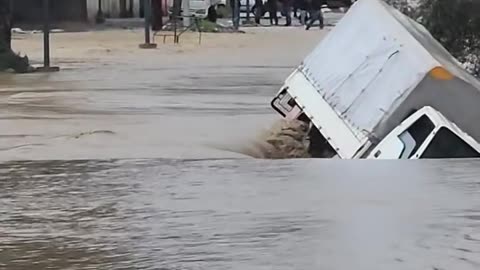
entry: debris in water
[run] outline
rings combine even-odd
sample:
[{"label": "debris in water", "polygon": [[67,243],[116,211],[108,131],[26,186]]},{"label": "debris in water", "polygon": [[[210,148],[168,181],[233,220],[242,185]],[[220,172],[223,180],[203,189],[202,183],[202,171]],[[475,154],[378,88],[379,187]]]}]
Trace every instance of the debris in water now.
[{"label": "debris in water", "polygon": [[58,138],[63,137],[73,139],[78,139],[85,136],[100,134],[110,135],[114,135],[117,134],[113,131],[109,130],[93,130],[93,131],[77,133],[78,134],[65,135],[57,136],[53,138]]},{"label": "debris in water", "polygon": [[93,130],[95,131],[85,132],[84,132],[74,135],[73,138],[77,139],[84,136],[99,134],[103,134],[114,135],[115,133],[115,132],[108,130]]}]

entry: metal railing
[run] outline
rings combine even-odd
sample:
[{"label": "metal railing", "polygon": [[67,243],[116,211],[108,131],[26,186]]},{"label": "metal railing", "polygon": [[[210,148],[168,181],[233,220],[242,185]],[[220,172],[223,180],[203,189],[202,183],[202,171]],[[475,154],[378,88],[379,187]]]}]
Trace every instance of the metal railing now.
[{"label": "metal railing", "polygon": [[[173,37],[174,44],[178,44],[180,41],[180,37],[186,32],[190,30],[194,30],[198,31],[199,35],[198,43],[201,44],[202,38],[202,31],[200,23],[202,19],[195,16],[194,14],[190,16],[172,16],[172,19],[168,21],[165,25],[166,28],[169,24],[173,26],[173,34],[169,33],[165,33],[165,30],[155,31],[153,35],[153,40],[155,43],[155,36],[159,36],[163,37],[163,43],[166,43],[166,37]],[[185,18],[190,18],[190,24],[185,27],[178,22]]]}]

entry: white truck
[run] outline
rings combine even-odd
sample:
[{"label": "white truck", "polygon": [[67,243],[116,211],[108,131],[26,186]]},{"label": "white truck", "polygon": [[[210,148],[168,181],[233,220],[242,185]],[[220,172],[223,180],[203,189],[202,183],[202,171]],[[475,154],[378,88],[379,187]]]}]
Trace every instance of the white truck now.
[{"label": "white truck", "polygon": [[314,157],[352,159],[362,158],[385,159],[456,158],[480,158],[480,123],[480,82],[461,68],[460,64],[435,40],[425,28],[380,0],[358,0],[337,25],[304,60],[286,80],[284,85],[272,101],[272,107],[285,118],[302,120],[311,124],[310,145]]},{"label": "white truck", "polygon": [[[206,18],[208,14],[208,9],[212,6],[216,8],[222,6],[226,6],[226,0],[182,0],[182,4],[181,13],[182,15],[186,15],[184,11],[185,6],[188,6],[189,10],[188,15],[193,15],[199,18]],[[168,10],[170,17],[173,12],[173,8],[174,0],[167,0]]]}]

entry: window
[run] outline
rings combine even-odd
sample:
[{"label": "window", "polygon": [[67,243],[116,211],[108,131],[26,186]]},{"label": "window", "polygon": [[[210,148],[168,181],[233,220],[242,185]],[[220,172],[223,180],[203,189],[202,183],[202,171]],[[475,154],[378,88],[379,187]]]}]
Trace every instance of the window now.
[{"label": "window", "polygon": [[415,152],[413,152],[416,147],[417,143],[410,133],[407,131],[403,133],[399,136],[399,138],[403,144],[403,149],[401,154],[400,159],[407,159]]},{"label": "window", "polygon": [[389,134],[386,138],[384,138],[381,144],[381,148],[372,155],[376,158],[387,159],[409,159],[418,151],[419,147],[423,144],[426,139],[434,130],[435,126],[428,116],[424,115],[419,118],[407,129],[398,136]]},{"label": "window", "polygon": [[421,157],[421,158],[426,159],[453,158],[479,158],[480,154],[472,147],[447,128],[443,127],[437,132],[434,138]]},{"label": "window", "polygon": [[271,105],[274,109],[284,117],[296,107],[296,103],[295,101],[290,95],[287,91],[289,87],[286,87],[272,100]]},{"label": "window", "polygon": [[434,124],[428,117],[424,115],[415,122],[404,132],[398,137],[403,143],[405,147],[400,157],[402,159],[406,159],[410,158],[417,152],[419,148],[425,140],[434,129]]}]

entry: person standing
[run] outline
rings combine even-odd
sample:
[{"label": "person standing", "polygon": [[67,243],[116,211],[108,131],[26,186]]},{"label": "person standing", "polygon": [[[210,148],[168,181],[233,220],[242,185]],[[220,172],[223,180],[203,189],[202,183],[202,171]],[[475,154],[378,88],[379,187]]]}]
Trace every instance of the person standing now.
[{"label": "person standing", "polygon": [[306,25],[307,19],[307,10],[309,10],[307,1],[311,1],[309,0],[296,0],[296,4],[300,14],[299,13],[298,19],[301,25]]},{"label": "person standing", "polygon": [[267,0],[267,6],[269,14],[270,24],[273,25],[273,24],[278,25],[278,18],[277,14],[278,10],[278,1],[276,0]]},{"label": "person standing", "polygon": [[293,16],[294,18],[298,18],[298,14],[296,13],[298,12],[300,8],[299,7],[299,0],[293,0]]},{"label": "person standing", "polygon": [[252,7],[255,17],[255,22],[256,24],[260,24],[261,19],[264,13],[264,9],[263,0],[255,0],[255,3],[253,9]]},{"label": "person standing", "polygon": [[163,4],[161,0],[154,0],[151,2],[152,6],[152,30],[156,31],[160,31],[162,29],[163,25],[163,14],[164,16]]},{"label": "person standing", "polygon": [[291,16],[293,4],[293,0],[283,0],[282,11],[282,15],[285,16],[286,20],[286,22],[285,26],[291,26],[292,21],[292,17]]},{"label": "person standing", "polygon": [[311,9],[310,14],[310,19],[308,23],[307,22],[306,30],[309,30],[313,24],[314,23],[318,20],[320,25],[320,29],[324,29],[324,18],[322,10],[322,6],[324,2],[323,0],[311,0],[311,4],[310,9]]}]

